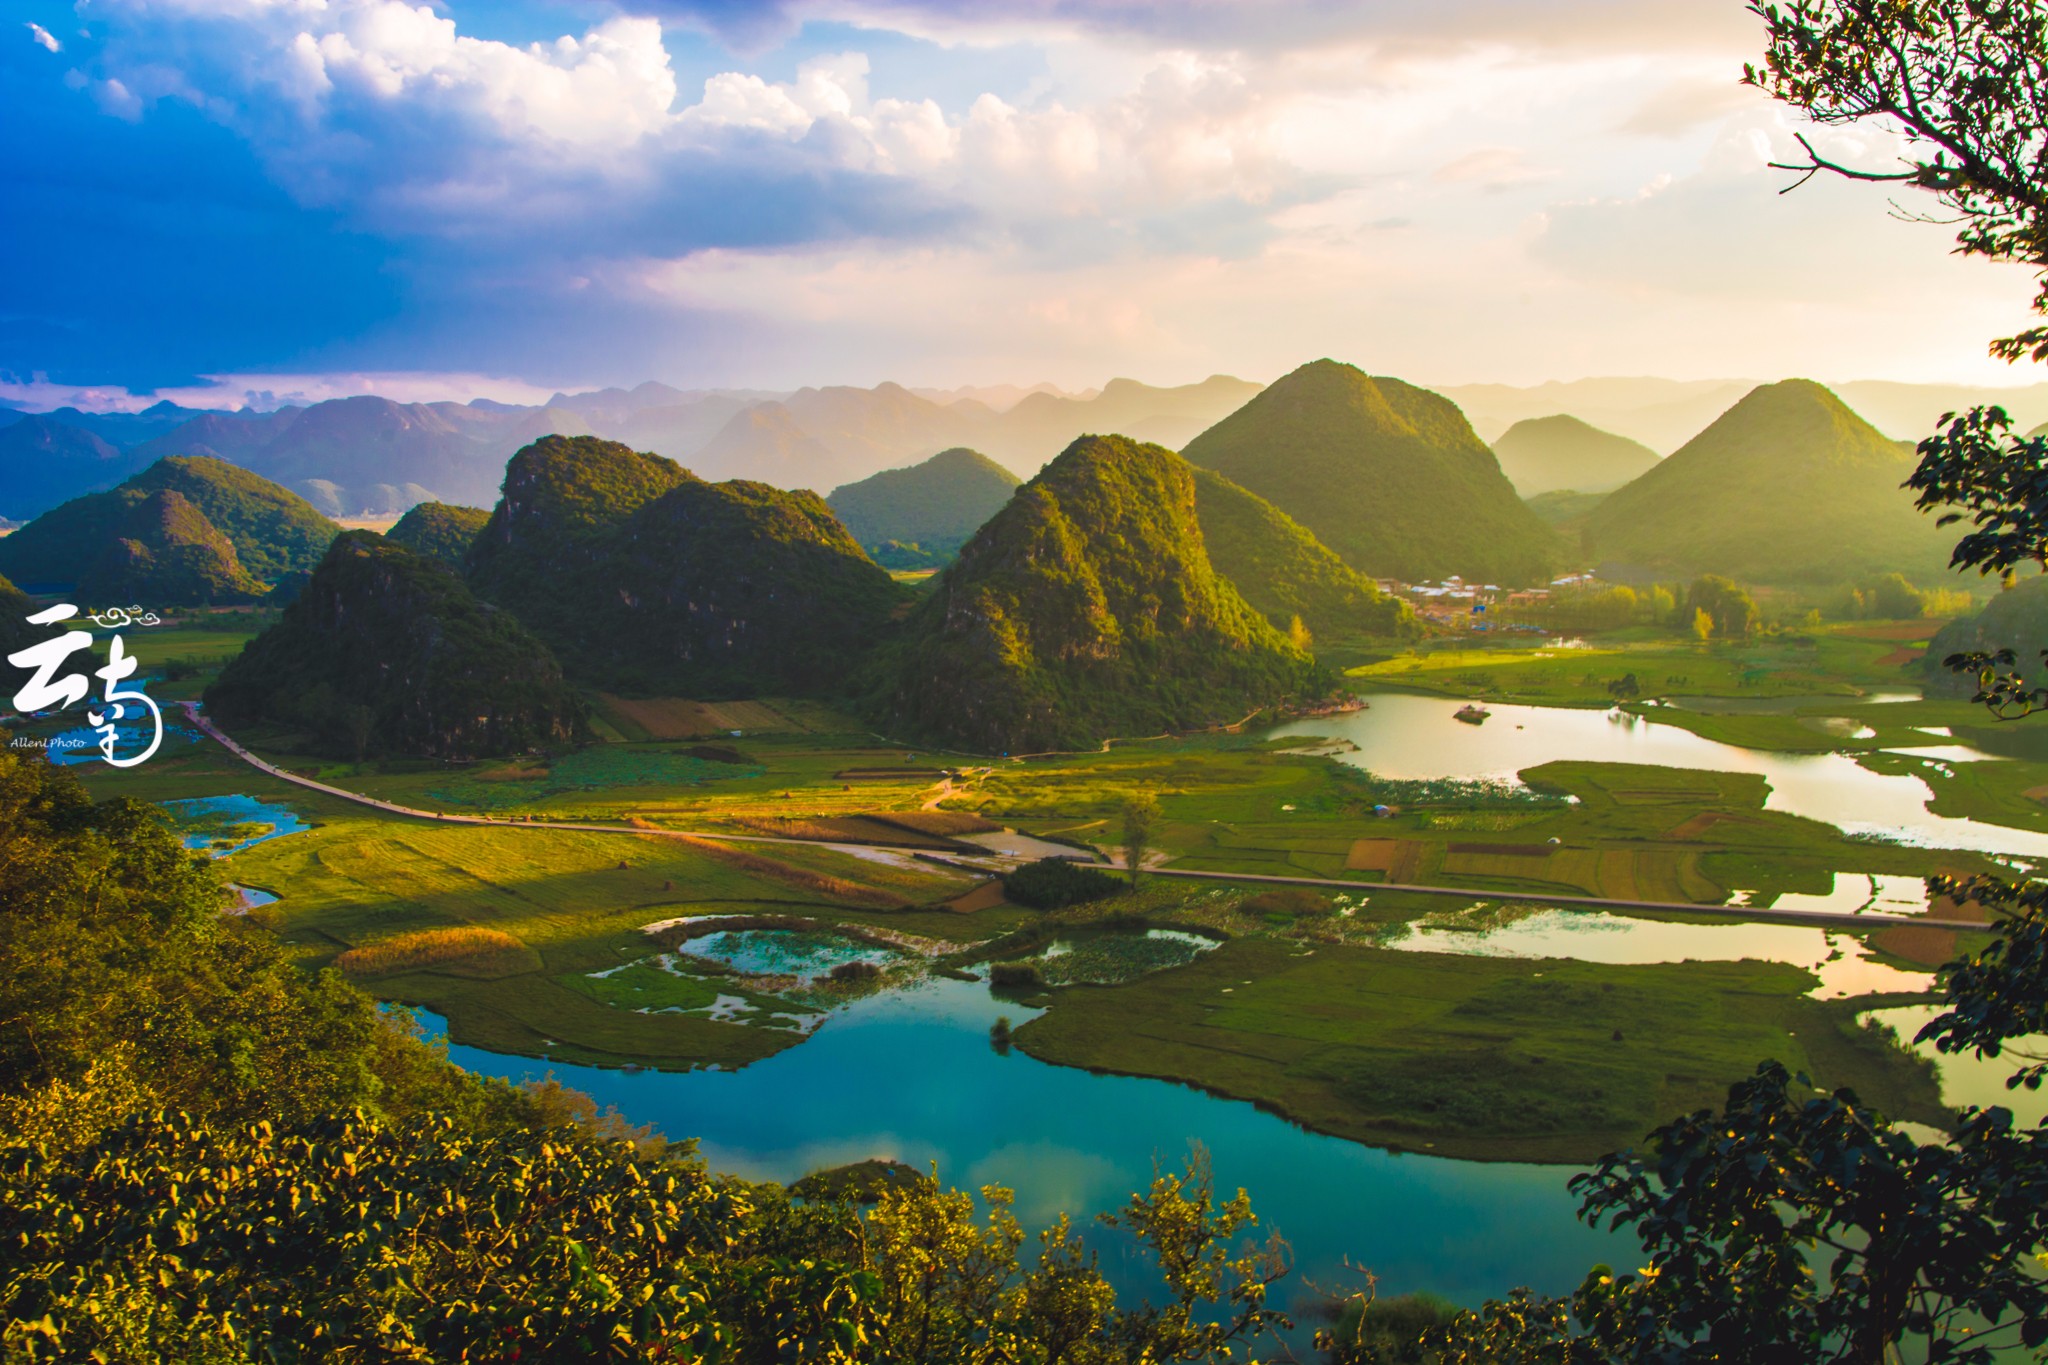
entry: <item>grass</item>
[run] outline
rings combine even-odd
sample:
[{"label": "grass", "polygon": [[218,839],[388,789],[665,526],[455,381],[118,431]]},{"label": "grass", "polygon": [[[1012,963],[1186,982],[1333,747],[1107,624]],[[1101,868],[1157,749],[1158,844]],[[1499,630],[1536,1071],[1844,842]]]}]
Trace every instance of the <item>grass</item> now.
[{"label": "grass", "polygon": [[[1767,1055],[1858,1088],[1883,1109],[1932,1122],[1940,1117],[1926,1076],[1849,1025],[1849,1008],[1804,1000],[1805,973],[1759,963],[1610,967],[1377,951],[1362,941],[1375,928],[1444,908],[1442,901],[1358,890],[1374,881],[1414,881],[1496,892],[1552,890],[1681,902],[1828,889],[1836,872],[1987,871],[1986,859],[1850,841],[1828,826],[1765,810],[1757,777],[1586,763],[1551,764],[1523,775],[1541,791],[1453,782],[1395,784],[1283,745],[1228,735],[1117,745],[1106,752],[991,765],[956,779],[939,811],[923,811],[950,760],[885,742],[816,703],[771,701],[745,718],[737,764],[692,755],[685,739],[654,738],[706,720],[671,700],[607,705],[617,744],[496,764],[395,763],[358,769],[283,755],[287,765],[408,805],[640,823],[642,836],[464,827],[390,818],[263,777],[209,744],[172,743],[140,770],[81,769],[97,792],[155,800],[239,793],[288,802],[314,829],[233,855],[229,876],[284,895],[258,913],[306,967],[375,962],[372,990],[446,1015],[455,1043],[595,1065],[740,1066],[803,1041],[771,1017],[791,1006],[714,974],[665,971],[642,925],[690,915],[752,915],[844,929],[887,928],[959,945],[935,966],[987,961],[990,941],[1029,928],[997,956],[1035,958],[1054,1008],[1018,1033],[1018,1044],[1051,1061],[1186,1081],[1271,1106],[1319,1130],[1393,1146],[1491,1158],[1579,1160],[1704,1102]],[[674,835],[788,828],[834,837],[896,829],[907,844],[1004,824],[1029,832],[1114,841],[1120,801],[1136,789],[1160,799],[1159,841],[1176,866],[1326,877],[1357,916],[1298,911],[1244,892],[1156,880],[1096,907],[1035,916],[986,883],[967,914],[946,907],[979,884],[924,864],[867,862],[819,845],[748,845]],[[1684,713],[1688,726],[1736,739],[1795,732],[1819,747],[1844,747],[1806,721],[1848,716],[1879,730],[1871,743],[1946,744],[1912,726],[1987,727],[1982,713],[1959,702],[1869,706],[1853,694],[1883,673],[1860,664],[1899,642],[1845,637],[1813,647],[1809,698],[1787,715]],[[2047,810],[2024,792],[2047,780],[2048,741],[1991,726],[2017,762],[1955,766],[1950,779],[1903,759],[1936,786],[1937,810],[2009,820]],[[1557,699],[1602,705],[1608,654],[1577,650],[1561,665],[1491,650],[1435,669],[1454,691],[1459,673],[1555,673]],[[1612,658],[1662,656],[1688,689],[1744,697],[1795,686],[1729,649],[1713,674],[1675,657],[1667,641],[1621,639]],[[1235,938],[1197,957],[1075,930],[1113,916],[1200,926]],[[1906,963],[1943,955],[1948,939],[1888,928],[1875,946]],[[757,1006],[752,1023],[718,1022],[699,1013],[723,993]],[[201,655],[200,640],[164,636],[167,655]],[[1076,951],[1036,960],[1060,936]]]},{"label": "grass", "polygon": [[[282,891],[265,916],[306,967],[328,966],[352,951],[410,935],[489,930],[513,939],[533,956],[527,971],[484,979],[418,963],[374,979],[382,996],[446,1015],[452,1041],[499,1051],[596,1064],[737,1065],[767,1056],[795,1041],[790,1033],[685,1015],[643,1014],[607,1002],[574,979],[645,957],[656,947],[640,927],[682,915],[742,913],[823,916],[828,922],[873,923],[946,939],[981,938],[1009,922],[933,909],[880,910],[910,899],[874,886],[869,876],[885,875],[893,886],[918,881],[920,874],[871,864],[823,849],[802,849],[810,868],[695,841],[548,830],[500,830],[389,820],[353,806],[292,801],[317,822],[309,833],[263,844],[235,856],[232,876]],[[968,882],[935,872],[913,888],[921,901],[958,893]]]},{"label": "grass", "polygon": [[1500,644],[1476,644],[1467,637],[1435,647],[1429,641],[1399,655],[1348,670],[1346,676],[1357,683],[1529,704],[1606,707],[1615,701],[1607,684],[1633,673],[1645,697],[1692,696],[1759,698],[1818,696],[1856,697],[1874,689],[1895,688],[1913,681],[1897,665],[1878,662],[1898,651],[1898,641],[1870,637],[1868,622],[1740,642],[1700,643],[1648,628],[1606,632],[1580,648],[1530,647],[1504,636]]},{"label": "grass", "polygon": [[1113,988],[1057,989],[1048,1012],[1016,1030],[1016,1045],[1047,1062],[1170,1079],[1266,1105],[1311,1128],[1378,1145],[1477,1159],[1583,1161],[1632,1142],[1669,1115],[1715,1103],[1762,1059],[1775,1057],[1829,1085],[1849,1085],[1888,1113],[1934,1124],[1945,1120],[1929,1068],[1859,1033],[1851,1009],[1804,998],[1814,979],[1797,967],[1749,962],[1624,967],[1396,952],[1348,946],[1301,947],[1271,938],[1234,940],[1182,967]]},{"label": "grass", "polygon": [[331,964],[343,973],[358,978],[378,977],[405,971],[432,970],[489,980],[537,969],[540,959],[518,939],[500,930],[474,926],[460,926],[403,933],[349,949],[338,955]]},{"label": "grass", "polygon": [[744,994],[735,988],[725,989],[701,977],[673,971],[651,962],[636,962],[601,977],[578,973],[561,978],[562,984],[614,1008],[637,1010],[696,1010],[710,1007],[721,994]]}]

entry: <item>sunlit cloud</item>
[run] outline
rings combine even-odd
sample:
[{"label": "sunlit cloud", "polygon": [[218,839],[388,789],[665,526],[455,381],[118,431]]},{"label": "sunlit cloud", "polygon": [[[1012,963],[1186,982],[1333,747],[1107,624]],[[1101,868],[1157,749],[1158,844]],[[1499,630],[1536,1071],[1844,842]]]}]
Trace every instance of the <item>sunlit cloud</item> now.
[{"label": "sunlit cloud", "polygon": [[[1169,383],[1223,371],[1268,378],[1320,353],[1426,378],[1522,380],[1654,368],[1677,377],[1784,372],[1993,379],[1981,349],[2024,305],[2024,281],[1952,257],[1942,228],[1892,221],[1881,192],[1837,183],[1779,197],[1786,178],[1768,167],[1797,125],[1738,79],[1759,38],[1753,16],[1688,0],[1448,0],[1442,5],[1232,0],[1098,4],[1076,0],[621,2],[578,31],[510,41],[478,34],[474,7],[377,0],[94,0],[90,33],[0,101],[64,128],[10,146],[18,183],[56,197],[1,225],[19,258],[51,261],[0,322],[0,372],[78,386],[147,370],[142,388],[214,392],[199,374],[296,376],[247,388],[315,394],[326,370],[363,385],[417,372],[469,394],[453,376],[505,375],[533,390],[660,377],[685,384],[976,383],[1044,375],[1082,386],[1121,372]],[[57,226],[93,176],[84,226]],[[89,145],[58,169],[37,148]]]}]

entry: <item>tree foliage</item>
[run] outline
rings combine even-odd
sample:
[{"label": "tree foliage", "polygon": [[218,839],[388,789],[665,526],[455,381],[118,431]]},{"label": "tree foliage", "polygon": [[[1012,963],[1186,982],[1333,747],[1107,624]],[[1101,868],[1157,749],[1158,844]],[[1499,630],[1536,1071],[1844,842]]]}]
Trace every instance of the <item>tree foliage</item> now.
[{"label": "tree foliage", "polygon": [[1248,604],[1210,561],[1197,517],[1195,472],[1184,460],[1163,448],[1116,437],[1087,436],[1074,442],[978,531],[904,622],[902,639],[876,658],[873,711],[895,731],[929,735],[991,753],[1091,747],[1110,735],[1141,735],[1238,721],[1263,706],[1327,692],[1331,679]]},{"label": "tree foliage", "polygon": [[[2039,1272],[2048,1231],[2048,1132],[2019,1129],[2005,1107],[1966,1108],[1943,1139],[1923,1143],[1843,1091],[1825,1094],[1767,1062],[1721,1108],[1684,1117],[1652,1133],[1645,1153],[1618,1153],[1575,1181],[1585,1217],[1636,1231],[1649,1264],[1631,1276],[1598,1269],[1568,1301],[1518,1295],[1456,1322],[1438,1341],[1451,1365],[1588,1362],[1834,1362],[1875,1365],[1898,1358],[1985,1365],[2014,1347],[2035,1354],[2048,1342],[2048,1285]],[[1751,6],[1766,22],[1771,47],[1747,79],[1826,124],[1876,120],[1903,134],[1917,156],[1897,173],[1838,165],[1814,150],[1795,169],[1909,183],[1937,194],[1961,222],[1960,249],[1992,259],[2048,266],[2048,147],[2039,92],[2048,67],[2048,17],[2039,6],[1992,0],[1800,0]],[[2048,882],[1932,878],[1930,890],[1989,913],[1989,943],[1941,972],[1947,1007],[1919,1036],[1943,1051],[1997,1057],[2048,1024]],[[2048,479],[2041,474],[2043,446],[2012,438],[2006,415],[1994,409],[1944,419],[1944,432],[1920,444],[1921,464],[1908,481],[1922,508],[1961,507],[1941,524],[1972,520],[1952,562],[1990,572],[2048,555]],[[2014,657],[1951,655],[1951,665],[1987,667],[1978,699],[2024,711],[2048,696],[1989,667]],[[1993,344],[1998,355],[2048,357],[2048,333],[2039,329]],[[2039,1086],[2044,1064],[2024,1052],[2010,1084]]]},{"label": "tree foliage", "polygon": [[307,976],[284,960],[270,935],[235,915],[214,861],[185,851],[150,807],[124,799],[95,804],[70,772],[0,749],[0,1068],[0,1357],[12,1362],[193,1362],[211,1365],[309,1361],[702,1362],[706,1365],[1122,1365],[1229,1360],[1282,1318],[1267,1303],[1269,1287],[1289,1269],[1284,1245],[1232,1249],[1255,1222],[1245,1193],[1220,1198],[1201,1150],[1104,1220],[1131,1240],[1161,1290],[1150,1302],[1122,1303],[1066,1219],[1028,1239],[998,1186],[971,1197],[924,1180],[897,1182],[864,1211],[822,1187],[811,1198],[710,1173],[688,1143],[666,1144],[550,1081],[520,1090],[462,1073],[333,972]]},{"label": "tree foliage", "polygon": [[453,571],[372,533],[348,532],[338,538],[304,589],[276,624],[248,643],[206,692],[207,707],[228,724],[267,723],[297,735],[303,747],[360,761],[366,752],[468,758],[518,752],[542,745],[574,742],[584,734],[584,703],[567,687],[549,650],[507,612],[478,601]]},{"label": "tree foliage", "polygon": [[[1745,80],[1825,126],[1871,123],[1902,136],[1908,154],[1900,167],[1848,166],[1822,156],[1802,137],[1807,159],[1784,168],[1901,183],[1933,194],[1956,225],[1961,254],[2048,269],[2048,109],[2039,94],[2048,84],[2048,11],[2020,0],[1794,0],[1749,6],[1766,24],[1768,46],[1762,64],[1745,67]],[[1993,354],[2006,359],[2048,359],[2048,328],[2036,327],[1992,344]],[[2048,273],[2035,297],[2035,311],[2048,311]]]}]

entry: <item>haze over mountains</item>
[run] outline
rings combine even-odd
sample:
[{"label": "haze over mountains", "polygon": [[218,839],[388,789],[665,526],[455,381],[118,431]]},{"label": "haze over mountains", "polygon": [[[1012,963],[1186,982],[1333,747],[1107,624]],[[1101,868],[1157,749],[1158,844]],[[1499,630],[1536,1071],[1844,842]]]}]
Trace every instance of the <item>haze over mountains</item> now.
[{"label": "haze over mountains", "polygon": [[[1844,584],[1898,571],[1924,587],[1943,580],[1950,537],[1899,488],[1915,457],[1820,384],[1800,379],[1754,388],[1668,458],[1565,414],[1522,421],[1491,450],[1444,395],[1326,358],[1298,367],[1186,441],[1183,454],[1120,434],[1083,435],[1028,482],[976,449],[952,446],[818,494],[757,479],[708,479],[668,458],[588,434],[543,433],[493,472],[489,449],[544,428],[739,404],[708,450],[745,432],[778,431],[782,456],[837,460],[932,436],[934,412],[1018,435],[1120,410],[1171,423],[1251,387],[1222,379],[1181,391],[1112,384],[1091,400],[1037,390],[998,414],[977,396],[943,406],[903,388],[806,390],[772,402],[643,386],[529,408],[352,399],[256,415],[201,414],[177,428],[286,476],[307,474],[363,435],[367,476],[489,479],[502,490],[474,505],[418,501],[384,538],[356,539],[283,484],[219,455],[165,456],[111,489],[71,498],[0,541],[0,573],[28,590],[167,606],[318,599],[286,614],[278,637],[342,668],[320,631],[345,636],[348,673],[426,680],[431,705],[370,687],[295,701],[315,681],[269,644],[224,681],[245,714],[335,754],[357,750],[366,712],[401,750],[444,755],[498,751],[576,733],[575,687],[709,700],[814,695],[851,707],[891,734],[1001,752],[1230,722],[1265,704],[1324,696],[1333,678],[1317,661],[1380,648],[1420,628],[1409,607],[1374,579],[1542,584],[1564,569],[1670,582],[1712,572],[1758,586]],[[161,434],[119,451],[82,427],[76,458],[101,473],[166,447]],[[524,699],[504,730],[485,728],[465,707],[502,682]],[[896,582],[878,563],[897,553],[941,572],[921,589]],[[415,633],[372,596],[409,601],[428,623]],[[506,649],[506,674],[485,656]]]},{"label": "haze over mountains", "polygon": [[144,414],[50,414],[0,421],[0,516],[25,520],[68,498],[106,488],[165,455],[210,455],[242,465],[295,491],[329,516],[396,515],[421,500],[485,506],[495,501],[506,459],[542,435],[596,435],[679,461],[713,479],[740,477],[822,492],[954,447],[968,446],[1019,472],[1034,471],[1085,431],[1114,431],[1178,447],[1259,392],[1259,385],[1218,375],[1198,384],[1163,389],[1120,378],[1077,397],[1042,386],[929,396],[888,382],[869,389],[835,386],[777,393],[754,390],[680,390],[659,383],[554,397],[544,406],[520,406],[493,401],[410,403],[364,395],[261,413],[200,412],[160,405]]},{"label": "haze over mountains", "polygon": [[1503,471],[1523,499],[1566,490],[1587,493],[1608,493],[1653,468],[1659,460],[1656,452],[1630,439],[1605,432],[1571,416],[1562,415],[1521,420],[1491,444]]},{"label": "haze over mountains", "polygon": [[[1521,420],[1568,414],[1602,430],[1630,438],[1661,454],[1671,453],[1698,434],[1764,380],[1751,379],[1686,381],[1638,377],[1630,378],[1592,378],[1522,387],[1494,384],[1431,386],[1460,406],[1482,439],[1492,442]],[[1997,389],[1887,381],[1847,381],[1829,385],[1840,398],[1886,436],[1913,443],[1935,430],[1942,413],[1993,404],[2005,406],[2021,430],[2048,420],[2048,383]]]}]

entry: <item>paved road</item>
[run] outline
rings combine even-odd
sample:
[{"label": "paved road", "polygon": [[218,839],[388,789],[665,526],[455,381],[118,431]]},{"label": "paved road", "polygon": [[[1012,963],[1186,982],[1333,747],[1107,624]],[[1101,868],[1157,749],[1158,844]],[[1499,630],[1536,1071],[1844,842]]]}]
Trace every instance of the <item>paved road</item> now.
[{"label": "paved road", "polygon": [[1504,900],[1591,909],[1651,911],[1721,916],[1744,921],[1828,926],[1877,927],[1896,925],[1980,931],[1986,927],[1981,923],[1913,915],[1762,908],[1746,906],[1611,899],[1560,894],[1484,890],[1379,882],[1352,882],[1320,878],[1159,868],[1149,870],[1145,875],[1256,884],[1270,884],[1312,887],[1327,891],[1340,888],[1371,892],[1394,892],[1464,899]]},{"label": "paved road", "polygon": [[[1625,911],[1632,910],[1720,916],[1739,921],[1858,928],[1901,926],[1980,931],[1985,927],[1977,922],[1890,914],[1773,909],[1744,906],[1676,903],[1513,891],[1493,891],[1408,884],[1360,882],[1294,876],[1156,868],[1145,875],[1237,883],[1300,886],[1323,890],[1352,889],[1367,892],[1391,892],[1455,898],[1505,900],[1580,908]],[[650,829],[625,824],[594,822],[532,822],[414,809],[292,773],[258,757],[213,725],[190,701],[181,704],[190,722],[246,763],[279,780],[390,814],[424,821],[543,831],[567,830],[638,835],[681,834],[724,841],[819,846],[819,841],[774,836]],[[916,851],[897,846],[844,843],[823,846],[911,854]],[[990,868],[923,854],[924,860],[985,874]],[[991,859],[1005,863],[1016,861],[992,854]]]},{"label": "paved road", "polygon": [[[519,830],[550,831],[576,831],[636,835],[680,835],[729,841],[819,847],[820,841],[777,836],[736,834],[724,831],[696,832],[605,822],[530,821],[441,812],[408,807],[335,786],[283,769],[262,759],[217,728],[197,710],[195,702],[180,702],[190,722],[247,764],[282,781],[389,814],[441,824],[460,824]],[[846,843],[821,846],[889,852],[907,856],[916,850],[896,845]]]}]

